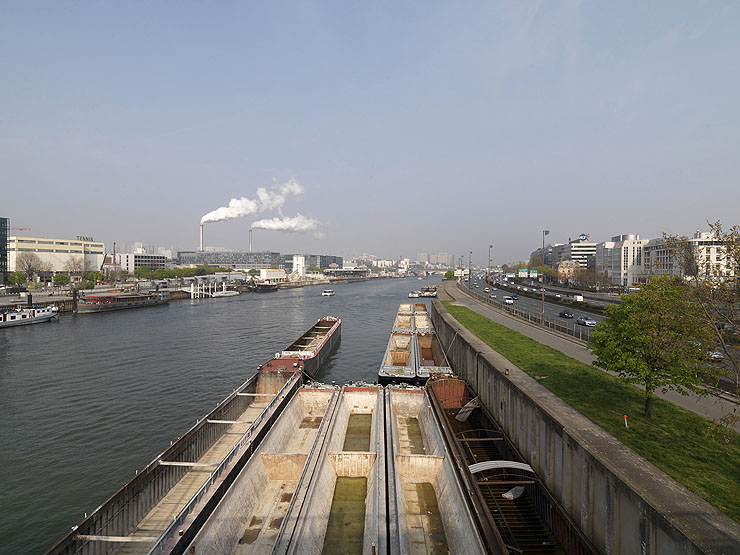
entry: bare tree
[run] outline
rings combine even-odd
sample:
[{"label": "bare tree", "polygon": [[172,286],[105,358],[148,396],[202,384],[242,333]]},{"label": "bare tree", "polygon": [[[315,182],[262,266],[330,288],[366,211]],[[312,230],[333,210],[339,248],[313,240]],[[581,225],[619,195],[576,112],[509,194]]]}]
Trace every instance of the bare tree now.
[{"label": "bare tree", "polygon": [[16,270],[25,273],[29,279],[36,273],[40,271],[42,266],[42,262],[40,258],[37,254],[30,252],[20,252],[16,258]]},{"label": "bare tree", "polygon": [[64,264],[64,268],[70,275],[79,276],[83,275],[85,272],[85,263],[83,255],[72,255]]},{"label": "bare tree", "polygon": [[[717,350],[722,353],[732,380],[735,392],[740,392],[740,289],[738,285],[738,272],[740,268],[740,226],[734,226],[725,230],[720,221],[708,223],[711,234],[711,241],[692,241],[684,236],[663,235],[674,262],[674,266],[687,284],[696,305],[700,307],[702,318],[712,327]],[[737,409],[722,419],[720,423],[732,427],[740,418]]]}]

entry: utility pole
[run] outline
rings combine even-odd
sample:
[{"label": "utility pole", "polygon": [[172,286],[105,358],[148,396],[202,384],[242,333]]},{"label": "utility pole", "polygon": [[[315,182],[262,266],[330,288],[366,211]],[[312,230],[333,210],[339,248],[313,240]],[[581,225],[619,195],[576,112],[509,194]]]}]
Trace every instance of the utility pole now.
[{"label": "utility pole", "polygon": [[541,288],[542,310],[542,317],[541,321],[543,328],[545,324],[544,316],[545,316],[544,304],[545,292],[544,294],[545,284],[545,266],[544,264],[545,256],[544,237],[550,233],[549,230],[543,230],[542,237],[542,284]]}]

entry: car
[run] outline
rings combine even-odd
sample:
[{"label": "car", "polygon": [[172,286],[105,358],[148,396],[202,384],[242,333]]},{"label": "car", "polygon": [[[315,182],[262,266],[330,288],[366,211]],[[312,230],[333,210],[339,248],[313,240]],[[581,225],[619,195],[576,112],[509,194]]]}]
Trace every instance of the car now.
[{"label": "car", "polygon": [[485,292],[489,292],[489,288],[487,286],[485,289]]},{"label": "car", "polygon": [[512,297],[508,296],[507,296],[503,298],[505,304],[514,304],[514,301]]},{"label": "car", "polygon": [[577,318],[576,322],[577,324],[585,326],[590,327],[596,326],[597,322],[595,320],[588,316],[582,315]]},{"label": "car", "polygon": [[706,357],[707,355],[707,359],[713,362],[719,362],[723,360],[724,360],[724,355],[722,352],[718,351],[708,351]]},{"label": "car", "polygon": [[564,310],[560,311],[559,316],[562,318],[573,319],[575,314],[571,311],[566,309],[567,310]]},{"label": "car", "polygon": [[518,300],[519,298],[520,297],[516,294],[514,294],[510,297],[514,300]]},{"label": "car", "polygon": [[495,287],[491,289],[494,291],[497,291],[497,288]]},{"label": "car", "polygon": [[497,297],[496,294],[492,293],[491,293],[489,297],[490,298],[495,299]]}]

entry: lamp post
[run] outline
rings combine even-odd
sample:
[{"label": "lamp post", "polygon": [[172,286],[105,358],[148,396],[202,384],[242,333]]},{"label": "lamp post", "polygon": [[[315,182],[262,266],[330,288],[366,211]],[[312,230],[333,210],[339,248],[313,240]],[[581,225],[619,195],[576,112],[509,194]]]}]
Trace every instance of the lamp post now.
[{"label": "lamp post", "polygon": [[470,251],[469,254],[469,267],[468,280],[469,290],[471,289],[472,283],[471,285],[472,279],[472,274],[471,270],[472,262],[472,251]]},{"label": "lamp post", "polygon": [[542,316],[541,320],[543,328],[545,324],[544,315],[545,315],[544,304],[545,292],[544,294],[545,285],[545,281],[544,277],[545,273],[544,268],[545,252],[544,241],[545,235],[550,234],[549,230],[543,230],[542,235],[542,283],[541,288],[542,310]]},{"label": "lamp post", "polygon": [[490,289],[491,285],[490,281],[491,261],[491,250],[493,247],[493,245],[489,243],[488,269],[487,274],[487,285],[489,289],[489,296],[490,294]]}]

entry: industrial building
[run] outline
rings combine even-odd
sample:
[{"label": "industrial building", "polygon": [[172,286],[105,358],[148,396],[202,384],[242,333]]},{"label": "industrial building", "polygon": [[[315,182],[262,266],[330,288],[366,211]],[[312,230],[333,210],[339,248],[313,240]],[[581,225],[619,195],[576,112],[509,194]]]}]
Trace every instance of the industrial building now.
[{"label": "industrial building", "polygon": [[180,251],[178,254],[178,264],[182,266],[188,265],[195,266],[207,265],[212,266],[229,267],[237,269],[266,268],[278,268],[283,266],[283,258],[280,253],[267,251],[251,252],[210,252]]}]

